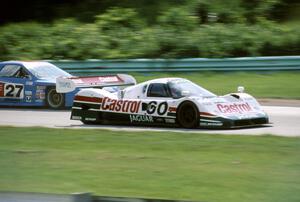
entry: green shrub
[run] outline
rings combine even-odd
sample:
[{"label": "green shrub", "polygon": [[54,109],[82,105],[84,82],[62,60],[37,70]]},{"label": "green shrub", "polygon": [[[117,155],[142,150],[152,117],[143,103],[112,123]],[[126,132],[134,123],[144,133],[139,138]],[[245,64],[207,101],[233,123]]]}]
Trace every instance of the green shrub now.
[{"label": "green shrub", "polygon": [[[219,0],[214,0],[215,6],[206,1],[194,2],[193,7],[183,6],[169,9],[161,13],[154,25],[149,25],[139,17],[139,15],[134,9],[113,7],[102,14],[95,17],[95,23],[81,23],[73,19],[66,19],[58,20],[50,24],[43,24],[31,22],[11,24],[0,27],[0,60],[51,59],[103,59],[126,58],[176,58],[199,57],[234,57],[276,55],[300,55],[300,33],[299,23],[281,24],[270,21],[260,12],[270,9],[270,5],[273,5],[272,0],[261,4],[255,16],[255,24],[248,24],[243,12],[244,7],[239,7],[239,1],[234,1],[228,4],[222,11]],[[202,17],[210,12],[215,12],[218,20],[210,21]],[[195,8],[200,5],[202,14],[197,13]]]}]

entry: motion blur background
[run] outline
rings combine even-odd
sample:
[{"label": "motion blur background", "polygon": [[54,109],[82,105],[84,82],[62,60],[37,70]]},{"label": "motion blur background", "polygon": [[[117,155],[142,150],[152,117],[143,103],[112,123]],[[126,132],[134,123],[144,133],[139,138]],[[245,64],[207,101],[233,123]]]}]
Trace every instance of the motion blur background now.
[{"label": "motion blur background", "polygon": [[0,60],[47,59],[99,59],[132,58],[177,58],[208,57],[212,58],[255,56],[300,55],[300,4],[298,0],[168,0],[159,1],[147,0],[83,0],[29,0],[25,1],[11,0],[1,4],[0,21]]}]

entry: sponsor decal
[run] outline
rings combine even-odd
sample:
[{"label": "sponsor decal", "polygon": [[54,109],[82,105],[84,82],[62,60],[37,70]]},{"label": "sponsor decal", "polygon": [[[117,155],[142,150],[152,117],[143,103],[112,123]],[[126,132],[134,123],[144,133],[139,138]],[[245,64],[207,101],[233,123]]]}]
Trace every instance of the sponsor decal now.
[{"label": "sponsor decal", "polygon": [[32,96],[30,95],[26,95],[26,102],[32,102]]},{"label": "sponsor decal", "polygon": [[74,101],[77,102],[90,103],[94,103],[100,105],[100,110],[106,111],[121,112],[138,113],[139,110],[141,105],[141,101],[131,100],[122,100],[112,99],[108,97],[101,98],[97,98],[81,96],[75,96],[75,97]]},{"label": "sponsor decal", "polygon": [[65,82],[60,81],[58,82],[58,86],[60,86],[62,88],[71,88],[71,83],[69,82]]},{"label": "sponsor decal", "polygon": [[101,104],[100,109],[105,110],[117,112],[123,112],[138,113],[141,103],[141,101],[122,100],[113,99],[107,98],[109,97],[104,97],[103,101],[102,102],[102,106]]},{"label": "sponsor decal", "polygon": [[70,119],[77,120],[81,120],[82,119],[81,116],[72,116],[72,118]]},{"label": "sponsor decal", "polygon": [[156,118],[156,120],[154,121],[159,122],[164,122],[164,119],[162,118]]},{"label": "sponsor decal", "polygon": [[86,117],[85,120],[88,121],[96,121],[96,118],[92,118]]},{"label": "sponsor decal", "polygon": [[45,99],[45,90],[36,90],[36,93],[35,98],[37,99],[41,99],[41,100]]},{"label": "sponsor decal", "polygon": [[12,98],[16,98],[21,99],[24,97],[24,86],[23,84],[9,83],[0,83],[0,97]]},{"label": "sponsor decal", "polygon": [[25,91],[25,95],[32,95],[32,91]]},{"label": "sponsor decal", "polygon": [[0,83],[0,97],[4,97],[4,83]]},{"label": "sponsor decal", "polygon": [[252,109],[248,103],[244,103],[238,104],[234,103],[236,104],[217,104],[217,107],[221,113],[226,113],[224,114],[233,113],[238,113],[243,114],[241,113],[252,111]]},{"label": "sponsor decal", "polygon": [[208,122],[200,122],[200,126],[222,126],[223,124],[224,123],[220,123]]},{"label": "sponsor decal", "polygon": [[171,119],[167,118],[165,120],[166,123],[175,123],[176,122],[175,119]]},{"label": "sponsor decal", "polygon": [[130,122],[151,122],[149,123],[153,122],[153,117],[148,115],[130,115]]},{"label": "sponsor decal", "polygon": [[108,76],[104,77],[100,77],[98,78],[100,82],[106,83],[107,82],[119,82],[120,81],[119,77],[115,76]]},{"label": "sponsor decal", "polygon": [[46,88],[46,86],[36,86],[36,90],[45,90]]}]

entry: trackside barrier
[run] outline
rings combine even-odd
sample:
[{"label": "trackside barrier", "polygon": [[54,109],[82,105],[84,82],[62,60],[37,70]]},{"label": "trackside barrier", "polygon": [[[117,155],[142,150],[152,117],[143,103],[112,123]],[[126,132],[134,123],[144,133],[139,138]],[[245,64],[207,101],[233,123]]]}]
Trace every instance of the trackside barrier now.
[{"label": "trackside barrier", "polygon": [[185,72],[208,71],[283,71],[300,70],[300,56],[284,56],[280,57],[255,57],[235,58],[215,59],[199,58],[177,59],[139,59],[117,60],[86,60],[82,61],[66,60],[48,61],[67,71],[74,74],[82,74],[120,73],[145,72],[143,73],[156,72]]},{"label": "trackside barrier", "polygon": [[89,193],[85,193],[65,194],[55,194],[35,193],[13,192],[1,192],[0,190],[0,202],[187,202],[189,201],[177,200],[172,200],[154,199],[132,198],[118,197],[98,196],[94,196]]}]

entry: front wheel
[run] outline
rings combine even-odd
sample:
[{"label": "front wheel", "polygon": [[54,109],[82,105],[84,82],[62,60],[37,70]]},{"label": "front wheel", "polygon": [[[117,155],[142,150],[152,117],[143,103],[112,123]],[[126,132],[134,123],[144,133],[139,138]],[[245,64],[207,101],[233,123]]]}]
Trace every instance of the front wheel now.
[{"label": "front wheel", "polygon": [[47,104],[50,108],[56,109],[60,109],[64,107],[65,99],[64,95],[60,93],[57,93],[55,88],[49,88],[47,94],[46,98]]},{"label": "front wheel", "polygon": [[199,122],[199,112],[197,108],[194,103],[190,102],[185,102],[180,105],[178,110],[177,113],[177,120],[180,126],[184,127],[185,128],[194,128],[198,126]]}]

